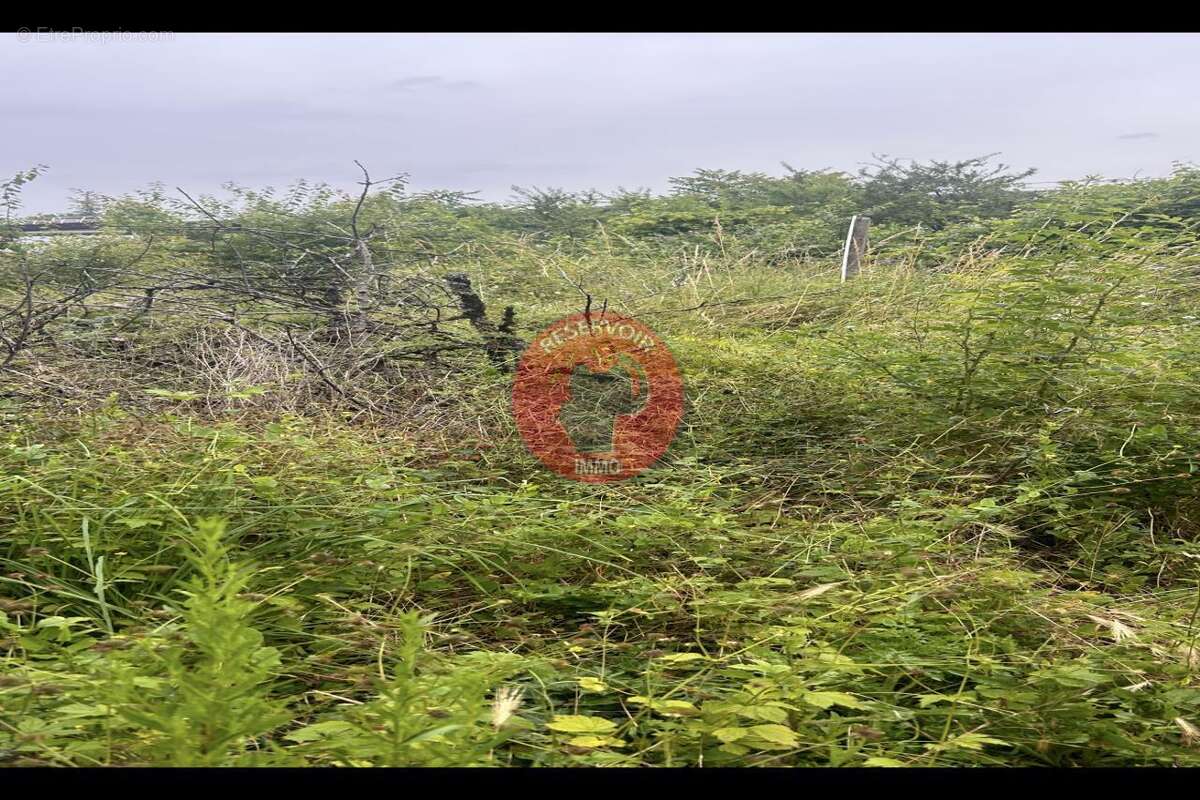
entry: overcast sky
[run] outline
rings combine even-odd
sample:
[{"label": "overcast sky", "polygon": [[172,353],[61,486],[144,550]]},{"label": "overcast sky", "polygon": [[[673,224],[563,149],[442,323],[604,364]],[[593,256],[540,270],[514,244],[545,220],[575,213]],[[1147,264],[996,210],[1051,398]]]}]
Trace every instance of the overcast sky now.
[{"label": "overcast sky", "polygon": [[877,153],[916,159],[961,158],[999,151],[1007,164],[1039,167],[1035,180],[1167,174],[1173,161],[1200,161],[1200,36],[1187,34],[896,35],[686,34],[597,35],[179,34],[139,40],[7,35],[0,42],[0,175],[45,162],[52,169],[26,189],[26,212],[59,211],[71,187],[118,194],[158,181],[194,192],[214,192],[228,179],[251,187],[283,186],[300,177],[351,186],[359,158],[378,176],[408,171],[414,187],[480,190],[486,199],[506,200],[512,185],[665,189],[667,177],[702,167],[781,172],[781,160],[799,168],[855,170]]}]

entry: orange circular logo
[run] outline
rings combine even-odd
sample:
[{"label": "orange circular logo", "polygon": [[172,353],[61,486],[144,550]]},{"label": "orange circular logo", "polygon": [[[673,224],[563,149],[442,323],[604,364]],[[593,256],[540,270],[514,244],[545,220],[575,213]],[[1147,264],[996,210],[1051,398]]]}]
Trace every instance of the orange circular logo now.
[{"label": "orange circular logo", "polygon": [[607,311],[575,314],[558,320],[537,335],[521,357],[513,388],[513,411],[519,432],[530,451],[547,467],[565,477],[587,482],[605,482],[626,479],[646,470],[663,454],[673,438],[683,414],[683,386],[672,354],[653,332],[639,321]]}]

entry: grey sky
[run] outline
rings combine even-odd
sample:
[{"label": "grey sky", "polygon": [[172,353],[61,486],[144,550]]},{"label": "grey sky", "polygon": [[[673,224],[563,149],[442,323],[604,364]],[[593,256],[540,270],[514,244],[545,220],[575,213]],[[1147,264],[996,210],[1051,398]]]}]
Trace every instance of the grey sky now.
[{"label": "grey sky", "polygon": [[665,187],[666,178],[702,167],[780,172],[780,160],[797,167],[854,170],[876,153],[921,159],[969,157],[999,150],[1006,163],[1040,168],[1035,180],[1167,174],[1173,161],[1200,160],[1200,36],[1187,34],[891,35],[680,34],[596,35],[178,34],[153,41],[22,37],[9,33],[0,44],[0,175],[45,162],[52,170],[27,189],[26,212],[59,210],[72,186],[116,195],[156,180],[194,192],[214,192],[227,179],[254,187],[283,186],[300,177],[349,187],[357,175],[352,159],[360,159],[378,175],[409,172],[415,188],[479,189],[487,199],[507,199],[512,184],[575,188]]}]

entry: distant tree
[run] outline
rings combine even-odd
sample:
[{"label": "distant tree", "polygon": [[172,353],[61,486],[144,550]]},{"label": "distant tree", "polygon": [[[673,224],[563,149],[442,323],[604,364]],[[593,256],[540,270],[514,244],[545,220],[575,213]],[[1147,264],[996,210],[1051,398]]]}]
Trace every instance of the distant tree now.
[{"label": "distant tree", "polygon": [[72,189],[68,202],[68,208],[71,215],[91,219],[97,219],[102,216],[108,199],[96,192],[88,190]]},{"label": "distant tree", "polygon": [[518,214],[518,226],[529,231],[574,239],[588,236],[596,230],[596,223],[604,214],[603,195],[595,190],[572,192],[556,188],[543,189],[536,187],[527,188],[513,186]]},{"label": "distant tree", "polygon": [[37,165],[29,169],[19,171],[12,177],[0,183],[0,208],[3,212],[5,223],[11,223],[21,208],[21,191],[24,185],[34,180],[49,168],[45,165]]},{"label": "distant tree", "polygon": [[674,195],[694,197],[702,200],[713,207],[767,205],[767,189],[772,179],[762,173],[743,173],[739,170],[707,169],[697,169],[691,176],[671,177],[668,181]]},{"label": "distant tree", "polygon": [[858,190],[851,176],[828,170],[800,170],[783,163],[788,175],[775,177],[758,172],[744,173],[740,171],[698,169],[690,176],[669,178],[673,196],[700,200],[713,208],[744,209],[769,207],[788,208],[801,216],[842,216],[856,212]]},{"label": "distant tree", "polygon": [[630,189],[619,187],[618,189],[607,195],[607,213],[612,214],[624,214],[651,200],[653,196],[651,190],[646,188]]},{"label": "distant tree", "polygon": [[1175,162],[1171,178],[1164,182],[1168,187],[1164,211],[1170,215],[1191,221],[1200,218],[1200,166],[1188,163]]},{"label": "distant tree", "polygon": [[407,198],[409,201],[436,204],[452,210],[461,210],[481,201],[476,197],[479,191],[464,191],[435,189],[411,195]]},{"label": "distant tree", "polygon": [[951,224],[977,218],[1006,217],[1018,204],[1033,195],[1024,187],[1024,180],[1035,173],[1035,168],[1013,173],[1007,164],[990,162],[996,153],[983,156],[956,162],[934,160],[926,164],[885,157],[877,157],[877,163],[860,171],[862,211],[878,222],[911,225],[921,224],[935,230]]},{"label": "distant tree", "polygon": [[784,161],[783,165],[789,174],[773,183],[770,205],[789,205],[797,213],[804,216],[842,217],[856,213],[860,202],[861,188],[855,184],[853,177],[842,172],[830,170],[810,170],[796,169]]}]

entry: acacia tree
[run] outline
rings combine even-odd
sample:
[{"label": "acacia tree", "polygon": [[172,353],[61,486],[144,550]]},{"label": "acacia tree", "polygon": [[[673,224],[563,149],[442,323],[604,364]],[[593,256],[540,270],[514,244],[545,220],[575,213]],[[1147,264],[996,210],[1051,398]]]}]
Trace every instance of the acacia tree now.
[{"label": "acacia tree", "polygon": [[859,171],[864,212],[877,222],[910,225],[920,224],[934,230],[975,218],[1005,217],[1020,203],[1034,195],[1024,187],[1024,180],[1034,174],[1035,168],[1014,173],[1006,163],[990,163],[997,153],[960,161],[934,161],[923,163],[879,156],[876,163]]},{"label": "acacia tree", "polygon": [[571,192],[557,188],[520,187],[513,185],[516,215],[511,215],[510,224],[515,223],[517,228],[525,232],[552,237],[559,236],[569,239],[578,239],[588,236],[596,230],[596,223],[605,215],[604,196],[594,190]]}]

